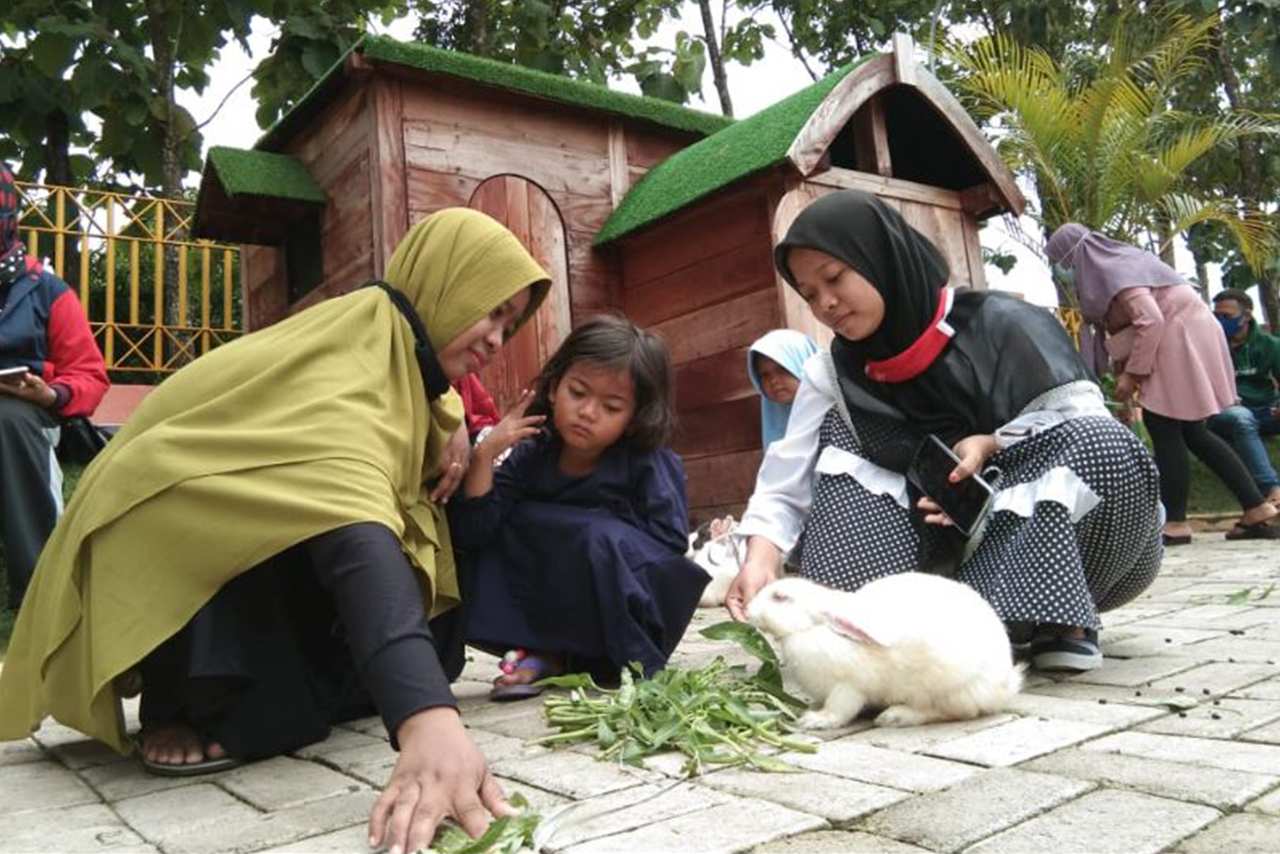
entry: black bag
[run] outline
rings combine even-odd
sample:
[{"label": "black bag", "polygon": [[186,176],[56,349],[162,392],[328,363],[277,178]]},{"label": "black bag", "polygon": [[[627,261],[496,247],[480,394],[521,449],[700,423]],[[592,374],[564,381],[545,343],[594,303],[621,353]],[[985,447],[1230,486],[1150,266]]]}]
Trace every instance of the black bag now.
[{"label": "black bag", "polygon": [[79,416],[63,420],[61,427],[61,435],[57,451],[58,459],[86,466],[105,447],[110,437],[106,432],[91,423],[87,417]]}]

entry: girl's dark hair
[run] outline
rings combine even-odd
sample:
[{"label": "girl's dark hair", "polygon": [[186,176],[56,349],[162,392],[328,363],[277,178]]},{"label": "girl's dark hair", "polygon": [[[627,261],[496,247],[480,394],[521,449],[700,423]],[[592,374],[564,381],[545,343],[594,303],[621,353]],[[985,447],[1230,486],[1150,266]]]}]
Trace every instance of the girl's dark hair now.
[{"label": "girl's dark hair", "polygon": [[554,432],[551,405],[552,392],[572,364],[579,361],[588,361],[611,369],[626,370],[632,379],[635,393],[635,409],[624,438],[639,450],[653,450],[666,444],[674,431],[675,417],[672,408],[672,373],[667,347],[661,338],[638,327],[624,318],[606,315],[594,319],[574,329],[544,366],[534,383],[535,397],[527,412],[531,415],[548,415],[547,427]]}]

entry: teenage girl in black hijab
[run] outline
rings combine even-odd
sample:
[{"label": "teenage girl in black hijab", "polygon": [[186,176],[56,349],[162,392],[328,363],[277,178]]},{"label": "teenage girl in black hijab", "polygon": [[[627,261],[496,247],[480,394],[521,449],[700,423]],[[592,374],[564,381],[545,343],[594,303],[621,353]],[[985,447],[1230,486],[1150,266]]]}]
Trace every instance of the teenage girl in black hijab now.
[{"label": "teenage girl in black hijab", "polygon": [[[740,532],[751,537],[747,559],[729,594],[729,609],[739,619],[752,595],[780,573],[780,559],[804,530],[803,575],[848,591],[885,574],[950,563],[957,578],[981,592],[1006,622],[1036,626],[1032,664],[1041,669],[1086,670],[1102,664],[1097,641],[1098,613],[1127,603],[1153,581],[1161,558],[1158,479],[1152,459],[1133,434],[1109,416],[1099,390],[1062,327],[1050,312],[1003,293],[948,289],[949,269],[937,249],[888,205],[867,193],[844,191],[825,196],[801,213],[774,254],[777,267],[819,320],[836,332],[830,351],[809,361],[785,437],[770,447]],[[918,447],[929,433],[938,436],[961,458],[951,481],[998,468],[996,491],[985,525],[965,543],[946,528],[949,521],[934,501],[910,488],[905,474]]]}]

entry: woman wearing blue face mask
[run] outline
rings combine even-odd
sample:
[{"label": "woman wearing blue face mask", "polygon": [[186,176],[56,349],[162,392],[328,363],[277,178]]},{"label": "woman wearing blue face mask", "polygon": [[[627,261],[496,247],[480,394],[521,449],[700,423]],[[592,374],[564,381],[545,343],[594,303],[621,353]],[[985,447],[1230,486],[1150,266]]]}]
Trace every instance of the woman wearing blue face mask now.
[{"label": "woman wearing blue face mask", "polygon": [[1115,396],[1121,403],[1140,402],[1160,476],[1161,499],[1166,511],[1165,545],[1182,545],[1191,541],[1186,511],[1190,475],[1188,449],[1231,489],[1245,511],[1228,539],[1280,539],[1280,527],[1267,524],[1278,512],[1262,495],[1232,447],[1208,430],[1205,419],[1236,403],[1235,375],[1223,330],[1191,284],[1153,254],[1109,238],[1078,223],[1066,223],[1054,232],[1045,249],[1056,276],[1074,289],[1090,333],[1081,344],[1086,360],[1099,375],[1112,365],[1116,377]]}]

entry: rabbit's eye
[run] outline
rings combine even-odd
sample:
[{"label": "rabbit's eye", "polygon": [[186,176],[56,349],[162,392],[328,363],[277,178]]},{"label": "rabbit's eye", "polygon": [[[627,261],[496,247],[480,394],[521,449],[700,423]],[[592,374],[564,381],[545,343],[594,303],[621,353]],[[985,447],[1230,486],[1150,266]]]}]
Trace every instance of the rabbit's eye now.
[{"label": "rabbit's eye", "polygon": [[784,593],[779,591],[774,591],[771,595],[772,600],[776,602],[789,602],[791,597]]}]

